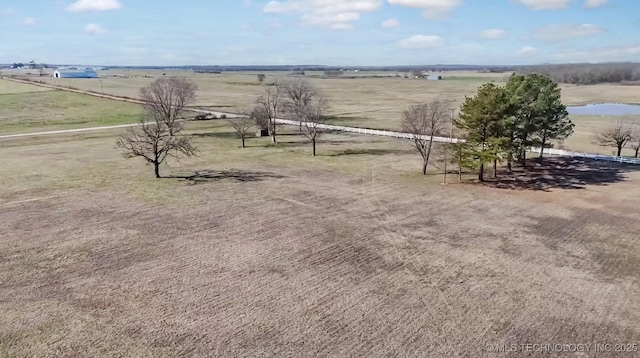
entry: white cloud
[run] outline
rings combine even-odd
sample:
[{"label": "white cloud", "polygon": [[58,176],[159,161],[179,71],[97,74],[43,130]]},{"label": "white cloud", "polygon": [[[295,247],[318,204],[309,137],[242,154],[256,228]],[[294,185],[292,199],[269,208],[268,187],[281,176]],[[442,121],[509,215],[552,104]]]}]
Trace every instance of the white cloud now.
[{"label": "white cloud", "polygon": [[10,8],[3,8],[5,9],[0,9],[0,16],[7,16],[14,15],[16,13],[15,10],[14,10]]},{"label": "white cloud", "polygon": [[539,10],[560,9],[565,8],[569,6],[572,0],[514,0],[524,5],[533,10]]},{"label": "white cloud", "polygon": [[106,33],[107,31],[98,25],[96,24],[91,23],[84,28],[84,32],[92,35]]},{"label": "white cloud", "polygon": [[384,28],[395,28],[400,26],[400,22],[398,20],[394,19],[391,19],[384,21],[381,23],[381,27]]},{"label": "white cloud", "polygon": [[27,26],[32,26],[37,24],[37,19],[36,19],[32,17],[28,17],[23,20],[23,24]]},{"label": "white cloud", "polygon": [[507,35],[505,31],[500,29],[489,29],[485,30],[480,33],[480,37],[483,39],[489,40],[493,40],[502,39],[507,37]]},{"label": "white cloud", "polygon": [[67,8],[68,11],[75,12],[102,11],[117,10],[123,6],[116,0],[79,0],[74,3],[69,5]]},{"label": "white cloud", "polygon": [[430,19],[439,19],[447,16],[457,7],[463,4],[463,0],[388,0],[389,4],[413,8],[417,8],[423,10],[423,17]]},{"label": "white cloud", "polygon": [[591,36],[603,33],[607,31],[606,29],[600,26],[591,24],[557,24],[559,25],[554,25],[538,28],[534,30],[534,38],[544,41],[560,41],[573,38]]},{"label": "white cloud", "polygon": [[586,0],[584,4],[584,7],[590,9],[596,8],[602,6],[606,4],[608,0]]},{"label": "white cloud", "polygon": [[353,28],[353,22],[358,21],[361,13],[376,11],[382,4],[382,0],[292,0],[290,1],[270,1],[263,7],[263,12],[274,14],[300,14],[303,24],[337,30],[347,30]]},{"label": "white cloud", "polygon": [[435,35],[414,35],[408,38],[404,39],[397,42],[397,47],[401,49],[405,49],[409,50],[416,49],[422,49],[438,47],[444,46],[447,42],[442,38]]},{"label": "white cloud", "polygon": [[538,50],[537,48],[530,46],[525,46],[516,52],[517,57],[518,56],[525,56],[535,54]]}]

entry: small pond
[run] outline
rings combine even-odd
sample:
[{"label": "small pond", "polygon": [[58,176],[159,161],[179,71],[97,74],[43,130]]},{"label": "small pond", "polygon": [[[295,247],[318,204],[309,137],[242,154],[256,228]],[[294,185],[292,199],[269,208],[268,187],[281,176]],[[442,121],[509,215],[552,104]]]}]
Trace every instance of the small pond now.
[{"label": "small pond", "polygon": [[640,115],[640,105],[612,103],[602,103],[600,104],[589,104],[582,106],[567,106],[567,110],[569,114],[578,115],[603,116],[615,116],[636,115]]}]

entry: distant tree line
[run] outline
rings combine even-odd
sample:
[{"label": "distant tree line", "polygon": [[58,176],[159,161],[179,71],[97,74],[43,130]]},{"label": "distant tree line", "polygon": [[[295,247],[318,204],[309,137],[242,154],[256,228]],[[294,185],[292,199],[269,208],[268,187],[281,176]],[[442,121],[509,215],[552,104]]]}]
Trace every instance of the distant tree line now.
[{"label": "distant tree line", "polygon": [[640,81],[640,63],[606,63],[604,64],[568,64],[548,65],[526,66],[521,68],[520,72],[525,74],[532,73],[538,73],[549,77],[557,82],[573,84],[586,85],[602,83],[619,83]]}]

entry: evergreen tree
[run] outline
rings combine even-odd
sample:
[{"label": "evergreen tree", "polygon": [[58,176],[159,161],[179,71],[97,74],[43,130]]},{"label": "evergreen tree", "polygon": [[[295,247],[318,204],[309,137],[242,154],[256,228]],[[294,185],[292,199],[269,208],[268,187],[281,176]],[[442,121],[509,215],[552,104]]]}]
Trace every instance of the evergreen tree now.
[{"label": "evergreen tree", "polygon": [[539,145],[544,149],[551,140],[565,139],[572,134],[574,125],[570,121],[566,108],[561,101],[561,93],[557,83],[548,77],[538,74],[512,75],[506,86],[513,112],[513,122],[507,127],[511,128],[506,135],[510,143],[509,163],[513,156],[517,157],[524,166],[526,162],[526,150],[533,145]]},{"label": "evergreen tree", "polygon": [[464,163],[474,163],[474,167],[478,169],[478,181],[484,181],[484,164],[495,160],[496,165],[505,146],[504,125],[510,114],[510,103],[509,92],[493,83],[487,83],[480,87],[476,96],[466,98],[461,108],[461,112],[458,119],[454,122],[457,127],[465,131],[468,150],[464,150]]}]

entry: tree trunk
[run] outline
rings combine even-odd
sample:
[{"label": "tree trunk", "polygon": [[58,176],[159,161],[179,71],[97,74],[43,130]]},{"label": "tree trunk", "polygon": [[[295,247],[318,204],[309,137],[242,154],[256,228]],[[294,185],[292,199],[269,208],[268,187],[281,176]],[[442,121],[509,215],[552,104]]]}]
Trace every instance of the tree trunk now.
[{"label": "tree trunk", "polygon": [[316,140],[314,137],[312,140],[312,154],[315,158],[316,154]]},{"label": "tree trunk", "polygon": [[544,133],[542,137],[541,144],[541,148],[540,152],[539,157],[541,160],[543,157],[543,155],[546,143],[546,133]]},{"label": "tree trunk", "polygon": [[160,178],[159,168],[159,164],[157,161],[153,163],[154,166],[155,178]]},{"label": "tree trunk", "polygon": [[497,176],[497,161],[498,160],[494,159],[493,164],[494,172],[493,177],[496,178]]},{"label": "tree trunk", "polygon": [[617,150],[617,156],[620,157],[621,155],[622,147],[623,147],[622,145],[618,145]]},{"label": "tree trunk", "polygon": [[508,173],[511,173],[512,171],[512,162],[511,155],[513,154],[509,153],[508,155],[507,164],[507,169]]},{"label": "tree trunk", "polygon": [[242,141],[242,148],[245,148],[245,137],[243,136],[241,137]]},{"label": "tree trunk", "polygon": [[478,179],[480,182],[484,182],[484,164],[483,162],[480,166],[478,175]]},{"label": "tree trunk", "polygon": [[271,136],[271,140],[273,144],[275,144],[277,143],[276,134],[276,126],[275,119],[271,119],[271,130],[270,132]]},{"label": "tree trunk", "polygon": [[431,139],[427,148],[426,155],[424,159],[423,168],[423,175],[426,175],[427,171],[427,168],[430,157],[430,153],[432,148],[433,138],[433,136],[431,136]]},{"label": "tree trunk", "polygon": [[637,160],[640,150],[640,146],[639,146],[635,148],[635,154],[634,158],[636,158]]}]

